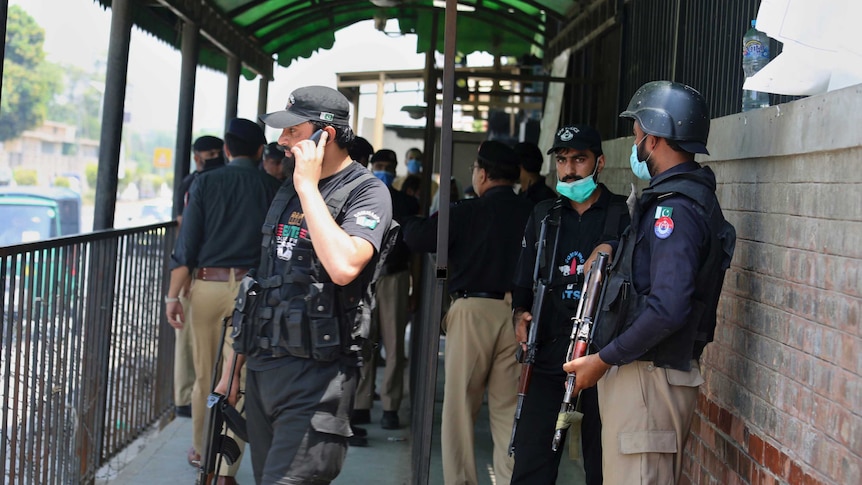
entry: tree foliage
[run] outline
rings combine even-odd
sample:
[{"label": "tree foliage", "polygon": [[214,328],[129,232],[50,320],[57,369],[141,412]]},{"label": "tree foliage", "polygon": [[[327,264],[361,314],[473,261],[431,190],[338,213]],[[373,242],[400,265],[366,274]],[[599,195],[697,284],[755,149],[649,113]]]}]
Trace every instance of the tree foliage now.
[{"label": "tree foliage", "polygon": [[49,102],[47,114],[49,119],[73,125],[78,127],[76,136],[80,138],[99,140],[101,120],[99,116],[104,82],[104,73],[99,73],[98,65],[90,72],[77,66],[61,64],[58,70],[63,81],[62,90]]},{"label": "tree foliage", "polygon": [[23,131],[39,126],[46,117],[48,104],[59,87],[58,69],[45,61],[43,47],[45,32],[30,15],[17,5],[13,5],[8,8],[2,93],[0,100],[0,142],[19,136]]},{"label": "tree foliage", "polygon": [[35,169],[25,168],[16,168],[13,172],[13,176],[16,183],[20,186],[33,186],[37,185],[38,181],[38,174]]}]

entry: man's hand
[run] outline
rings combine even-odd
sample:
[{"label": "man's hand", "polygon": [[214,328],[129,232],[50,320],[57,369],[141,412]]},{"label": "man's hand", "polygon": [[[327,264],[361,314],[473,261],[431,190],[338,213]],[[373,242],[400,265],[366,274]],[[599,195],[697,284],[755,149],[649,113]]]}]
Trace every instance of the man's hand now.
[{"label": "man's hand", "polygon": [[590,255],[585,262],[583,267],[585,273],[589,271],[592,266],[593,262],[597,259],[599,252],[603,252],[609,255],[609,261],[612,261],[613,253],[613,248],[610,244],[602,243],[597,246]]},{"label": "man's hand", "polygon": [[[228,394],[228,383],[231,379],[230,365],[225,365],[220,379],[213,391],[227,397],[228,403],[232,406],[236,406],[238,399],[241,376],[241,364],[238,360],[235,368],[230,392]],[[229,355],[227,361],[229,362],[233,359],[233,355]]]},{"label": "man's hand", "polygon": [[574,373],[576,376],[576,385],[574,391],[575,394],[579,393],[581,390],[595,386],[598,381],[606,372],[611,366],[603,361],[598,354],[590,354],[565,363],[562,369],[568,373]]},{"label": "man's hand", "polygon": [[329,136],[327,131],[324,129],[317,144],[311,140],[303,140],[294,145],[291,149],[295,162],[295,167],[293,175],[293,181],[298,191],[302,186],[317,188],[321,175],[325,146]]},{"label": "man's hand", "polygon": [[166,314],[169,324],[174,328],[179,330],[183,329],[185,320],[183,307],[179,301],[166,302]]},{"label": "man's hand", "polygon": [[522,350],[522,351],[526,352],[527,348],[526,341],[527,343],[529,327],[532,321],[532,316],[530,312],[525,310],[516,310],[513,314],[513,321],[516,339]]}]

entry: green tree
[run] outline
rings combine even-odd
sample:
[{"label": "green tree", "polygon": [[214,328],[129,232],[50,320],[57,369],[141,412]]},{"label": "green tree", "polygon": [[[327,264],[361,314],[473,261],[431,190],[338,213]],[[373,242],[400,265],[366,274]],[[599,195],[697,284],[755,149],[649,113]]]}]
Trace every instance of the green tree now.
[{"label": "green tree", "polygon": [[98,170],[98,165],[94,163],[88,163],[85,167],[85,177],[89,188],[95,188],[97,184]]},{"label": "green tree", "polygon": [[38,175],[36,169],[20,168],[16,168],[13,173],[13,177],[17,184],[21,186],[33,186],[37,185],[38,179]]},{"label": "green tree", "polygon": [[70,124],[79,127],[76,134],[78,138],[99,139],[101,121],[99,117],[102,95],[99,86],[104,85],[104,75],[98,72],[98,63],[93,71],[89,72],[77,66],[61,64],[57,68],[59,74],[63,80],[62,90],[49,102],[47,110],[48,119]]},{"label": "green tree", "polygon": [[19,136],[23,131],[39,126],[46,117],[48,104],[59,87],[59,83],[55,68],[44,60],[44,30],[19,6],[13,5],[8,8],[5,53],[3,73],[2,99],[0,99],[0,142]]}]

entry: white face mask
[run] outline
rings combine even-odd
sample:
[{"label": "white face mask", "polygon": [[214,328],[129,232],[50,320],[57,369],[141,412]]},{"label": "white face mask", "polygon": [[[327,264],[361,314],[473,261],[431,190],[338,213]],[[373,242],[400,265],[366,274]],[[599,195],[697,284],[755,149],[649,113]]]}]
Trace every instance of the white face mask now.
[{"label": "white face mask", "polygon": [[632,171],[636,177],[642,180],[651,180],[651,175],[647,163],[652,154],[651,152],[645,161],[639,160],[637,149],[638,145],[646,139],[646,135],[638,143],[633,144],[630,159],[630,165]]}]

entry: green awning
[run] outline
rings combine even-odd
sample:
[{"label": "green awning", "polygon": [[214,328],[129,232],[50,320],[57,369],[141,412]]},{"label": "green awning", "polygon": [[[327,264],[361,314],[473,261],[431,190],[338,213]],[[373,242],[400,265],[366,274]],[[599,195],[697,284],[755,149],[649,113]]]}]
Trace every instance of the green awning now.
[{"label": "green awning", "polygon": [[[200,64],[222,71],[226,70],[225,48],[240,57],[246,67],[252,71],[265,74],[271,71],[271,66],[264,66],[270,59],[285,67],[298,58],[307,58],[317,50],[331,48],[335,40],[335,32],[357,22],[374,19],[382,25],[389,19],[397,19],[402,34],[417,34],[417,52],[427,52],[431,46],[433,17],[439,15],[436,51],[443,51],[443,16],[445,1],[423,0],[214,0],[202,3],[198,0],[160,0],[153,2],[133,2],[133,22],[140,28],[179,49],[182,18],[199,16],[205,40],[201,48]],[[481,51],[507,56],[519,57],[530,54],[541,58],[546,45],[549,26],[556,29],[578,3],[570,0],[461,0],[459,4],[457,50],[465,54]],[[112,0],[95,0],[109,7]],[[242,43],[243,50],[235,48]]]}]

